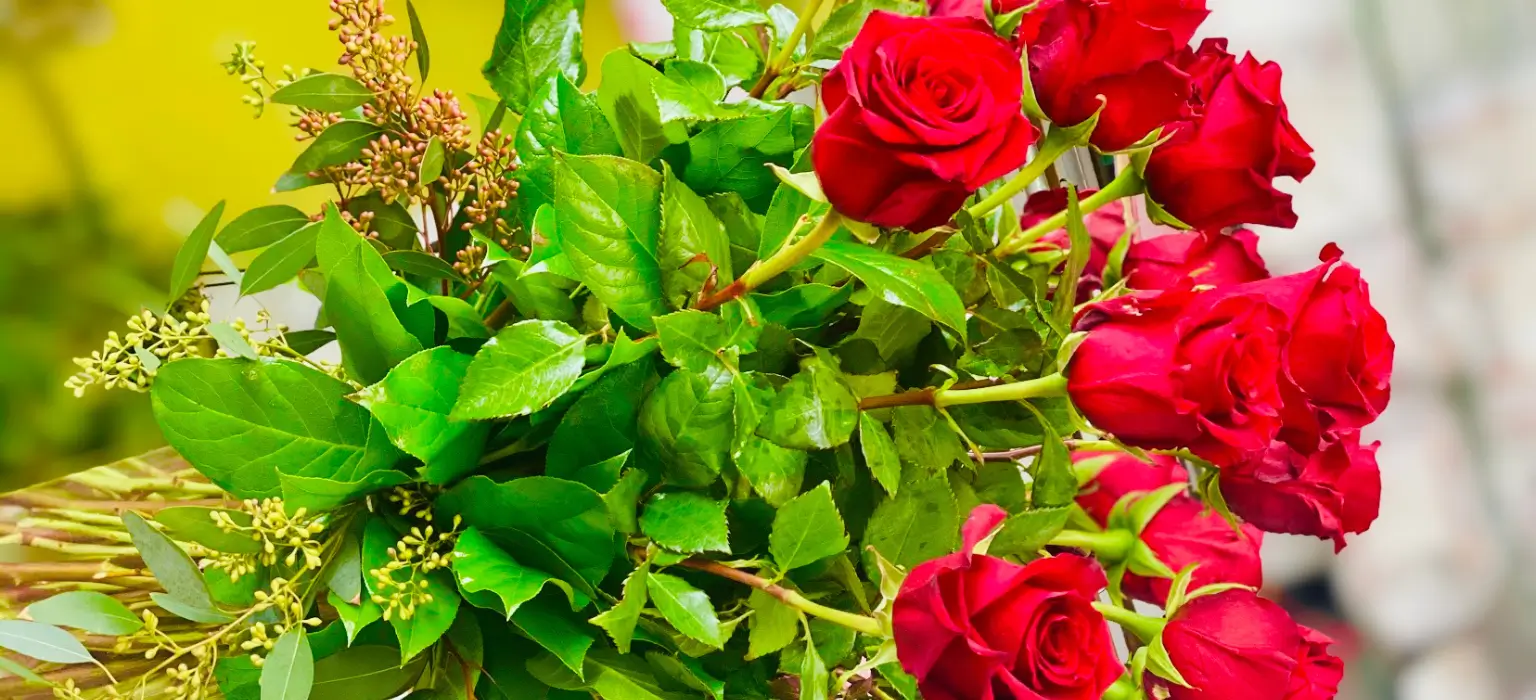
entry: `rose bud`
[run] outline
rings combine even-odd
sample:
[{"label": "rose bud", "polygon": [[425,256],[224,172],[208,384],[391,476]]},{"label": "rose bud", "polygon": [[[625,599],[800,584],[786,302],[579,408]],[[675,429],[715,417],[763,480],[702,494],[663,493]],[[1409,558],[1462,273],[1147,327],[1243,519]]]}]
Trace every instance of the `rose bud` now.
[{"label": "rose bud", "polygon": [[1378,515],[1381,481],[1375,453],[1379,443],[1361,445],[1358,432],[1326,437],[1321,450],[1308,454],[1299,452],[1285,442],[1276,440],[1270,447],[1221,470],[1220,491],[1231,510],[1249,523],[1267,532],[1309,535],[1334,541],[1336,551],[1345,547],[1345,534],[1365,532]]},{"label": "rose bud", "polygon": [[1117,658],[1106,621],[1091,604],[1106,585],[1105,574],[1095,561],[1074,554],[1041,558],[1021,566],[994,557],[973,554],[974,547],[1000,525],[1007,514],[995,506],[982,506],[973,511],[964,528],[962,551],[918,565],[905,580],[892,607],[893,633],[901,666],[915,677],[923,697],[932,700],[1003,700],[1007,698],[1037,698],[1045,700],[1097,700],[1125,670]]},{"label": "rose bud", "polygon": [[812,161],[828,200],[843,215],[880,226],[923,230],[946,223],[974,191],[1024,164],[1038,133],[1021,112],[1023,75],[1017,54],[982,21],[968,18],[914,18],[878,11],[872,13],[847,51],[823,81],[823,99],[829,116],[813,136]]},{"label": "rose bud", "polygon": [[1332,639],[1317,631],[1304,626],[1298,626],[1302,640],[1296,656],[1297,664],[1292,673],[1284,700],[1332,700],[1338,692],[1338,687],[1344,676],[1344,665],[1341,659],[1328,653],[1327,648],[1334,643]]},{"label": "rose bud", "polygon": [[1081,314],[1077,329],[1088,333],[1068,365],[1068,392],[1074,404],[1092,424],[1130,445],[1151,449],[1190,448],[1196,455],[1218,464],[1232,463],[1251,451],[1265,448],[1280,430],[1283,401],[1279,379],[1282,345],[1289,318],[1260,295],[1226,297],[1184,289],[1138,293],[1091,306]]},{"label": "rose bud", "polygon": [[1191,118],[1190,77],[1172,60],[1184,49],[1208,13],[1204,0],[1151,0],[1140,2],[1105,2],[1098,0],[1063,0],[1047,8],[1037,8],[1029,13],[1037,26],[1020,36],[1020,43],[1027,47],[1033,85],[1039,106],[1055,125],[1076,126],[1100,114],[1090,142],[1105,152],[1126,149],[1166,123]]},{"label": "rose bud", "polygon": [[1230,234],[1209,231],[1191,232],[1172,232],[1132,242],[1127,251],[1122,270],[1129,288],[1140,290],[1163,290],[1179,286],[1187,279],[1200,286],[1220,287],[1265,279],[1269,274],[1257,250],[1257,237],[1251,230],[1239,229]]},{"label": "rose bud", "polygon": [[1190,687],[1185,687],[1148,674],[1146,681],[1150,696],[1182,700],[1284,700],[1293,673],[1297,666],[1297,653],[1303,643],[1299,627],[1280,606],[1245,589],[1235,589],[1193,598],[1180,607],[1162,629],[1161,640],[1174,667]]},{"label": "rose bud", "polygon": [[1314,168],[1311,149],[1291,124],[1280,92],[1281,68],[1277,63],[1260,63],[1250,55],[1237,62],[1225,49],[1225,40],[1207,40],[1198,52],[1186,51],[1177,61],[1192,77],[1194,89],[1192,100],[1198,115],[1188,122],[1168,125],[1163,134],[1172,138],[1152,151],[1145,173],[1149,198],[1167,213],[1194,229],[1213,230],[1246,223],[1293,228],[1296,222],[1291,196],[1274,188],[1273,179],[1283,176],[1302,181]]}]

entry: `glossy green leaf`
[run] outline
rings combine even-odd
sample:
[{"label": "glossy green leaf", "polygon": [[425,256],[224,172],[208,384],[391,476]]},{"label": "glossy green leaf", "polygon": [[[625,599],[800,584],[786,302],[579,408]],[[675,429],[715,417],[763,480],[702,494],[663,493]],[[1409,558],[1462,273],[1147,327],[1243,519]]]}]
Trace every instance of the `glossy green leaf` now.
[{"label": "glossy green leaf", "polygon": [[[385,133],[383,128],[369,121],[355,120],[345,120],[332,125],[310,142],[309,146],[297,157],[284,177],[289,178],[303,178],[309,173],[319,171],[327,167],[339,166],[358,159],[368,144]],[[291,189],[292,185],[280,181],[278,187]]]},{"label": "glossy green leaf", "polygon": [[435,182],[443,175],[446,155],[443,142],[435,136],[429,139],[426,149],[422,155],[421,159],[418,182],[424,186]]},{"label": "glossy green leaf", "polygon": [[[407,288],[390,270],[379,253],[338,216],[334,208],[328,210],[316,242],[317,257],[326,281],[325,309],[340,342],[344,364],[349,375],[365,383],[377,382],[385,376],[391,367],[423,349],[423,343],[407,322],[414,326],[420,319],[402,318],[398,310],[405,307]],[[436,323],[430,307],[422,307],[430,324]]]},{"label": "glossy green leaf", "polygon": [[784,604],[766,592],[754,589],[748,600],[748,606],[754,612],[749,621],[750,626],[749,643],[746,659],[751,660],[779,651],[793,642],[798,635],[801,617],[798,611]]},{"label": "glossy green leaf", "polygon": [[412,0],[407,0],[407,13],[413,39],[416,43],[415,51],[420,81],[425,83],[430,74],[431,62],[431,54],[424,28]]},{"label": "glossy green leaf", "polygon": [[416,246],[420,236],[420,230],[410,211],[406,209],[404,200],[386,202],[377,192],[371,192],[365,195],[351,198],[347,203],[346,210],[355,217],[369,219],[368,232],[377,235],[377,240],[396,250],[408,250]]},{"label": "glossy green leaf", "polygon": [[306,700],[310,695],[314,679],[315,663],[308,638],[302,628],[296,628],[284,633],[265,657],[260,677],[261,700]]},{"label": "glossy green leaf", "polygon": [[349,648],[317,661],[314,666],[313,696],[322,697],[344,697],[348,700],[385,700],[399,696],[423,671],[419,664],[401,665],[398,650],[383,645],[369,644]]},{"label": "glossy green leaf", "polygon": [[828,16],[817,32],[808,52],[811,59],[835,59],[840,57],[845,49],[850,45],[871,12],[878,10],[909,16],[920,16],[926,13],[927,7],[922,3],[911,0],[856,0],[836,7]]},{"label": "glossy green leaf", "polygon": [[696,492],[681,491],[657,493],[647,500],[639,520],[640,530],[657,544],[675,551],[689,553],[715,552],[730,553],[729,532],[726,515],[726,502],[716,501]]},{"label": "glossy green leaf", "polygon": [[806,329],[822,327],[838,309],[848,302],[854,292],[854,285],[846,284],[836,287],[815,283],[799,284],[777,293],[753,295],[765,321],[783,326],[792,330]]},{"label": "glossy green leaf", "polygon": [[261,551],[261,541],[250,532],[227,532],[218,526],[212,518],[215,512],[228,516],[237,526],[248,527],[253,523],[252,515],[241,511],[192,506],[176,506],[157,511],[154,516],[155,520],[166,527],[175,538],[198,544],[218,552],[241,554],[254,554]]},{"label": "glossy green leaf", "polygon": [[77,590],[57,594],[29,605],[22,611],[26,618],[39,623],[74,628],[95,634],[117,636],[133,634],[144,626],[141,619],[115,598],[99,592]]},{"label": "glossy green leaf", "polygon": [[71,634],[57,627],[37,622],[21,620],[0,620],[0,647],[41,661],[66,664],[89,663],[93,661],[87,649]]},{"label": "glossy green leaf", "polygon": [[1049,424],[1044,424],[1045,436],[1042,442],[1043,450],[1033,461],[1030,467],[1033,484],[1031,491],[1031,503],[1034,508],[1043,509],[1066,507],[1073,503],[1078,493],[1078,483],[1068,450],[1061,438]]},{"label": "glossy green leaf", "polygon": [[830,449],[848,442],[858,421],[858,402],[836,370],[819,361],[812,361],[798,373],[778,392],[758,430],[758,434],[784,447],[805,450]]},{"label": "glossy green leaf", "polygon": [[174,302],[182,297],[196,282],[204,262],[207,258],[210,245],[225,207],[225,203],[221,201],[208,212],[188,236],[179,251],[173,264],[170,282],[170,301]]},{"label": "glossy green leaf", "polygon": [[736,192],[757,212],[768,208],[779,181],[768,167],[769,163],[788,168],[794,161],[795,153],[809,143],[814,127],[812,110],[804,105],[790,104],[769,111],[708,123],[688,141],[689,160],[681,175],[684,182],[699,193]]},{"label": "glossy green leaf", "polygon": [[625,580],[621,599],[618,604],[591,619],[591,623],[605,630],[612,639],[616,648],[622,653],[629,654],[636,627],[649,599],[647,591],[647,581],[650,574],[649,562],[640,565]]},{"label": "glossy green leaf", "polygon": [[628,323],[647,332],[654,330],[653,317],[666,313],[658,255],[661,178],[655,171],[639,163],[612,156],[573,156],[558,154],[554,157],[555,179],[555,207],[563,251],[579,277],[604,304]]},{"label": "glossy green leaf", "polygon": [[258,356],[253,346],[244,336],[229,323],[225,322],[211,323],[206,328],[207,333],[213,337],[220,347],[227,355],[251,360],[257,360]]},{"label": "glossy green leaf", "polygon": [[849,540],[842,518],[833,500],[830,484],[824,483],[789,502],[778,510],[775,516],[769,540],[770,552],[781,570],[788,571],[842,552],[847,548]]},{"label": "glossy green leaf", "polygon": [[722,222],[705,201],[675,177],[671,166],[665,166],[662,200],[663,227],[660,240],[660,257],[663,285],[671,305],[680,308],[686,305],[708,280],[714,280],[718,286],[728,284],[734,277],[730,242]]},{"label": "glossy green leaf", "polygon": [[453,281],[463,281],[463,276],[449,263],[435,255],[412,250],[398,250],[385,253],[382,257],[390,268],[400,272],[430,279],[441,279]]},{"label": "glossy green leaf", "polygon": [[299,273],[314,262],[316,242],[322,225],[318,222],[305,225],[262,251],[248,266],[241,283],[241,295],[250,295],[273,288],[296,278]]},{"label": "glossy green leaf", "polygon": [[548,75],[546,80],[539,85],[528,105],[515,137],[515,145],[520,156],[550,155],[557,151],[580,155],[621,155],[622,151],[617,137],[604,116],[596,97],[581,92],[565,74],[556,72]]},{"label": "glossy green leaf", "polygon": [[842,241],[830,241],[812,254],[816,258],[844,269],[858,278],[881,298],[890,303],[914,309],[930,319],[948,327],[963,339],[966,332],[966,315],[965,306],[952,286],[932,267],[920,262],[899,257],[859,243]]},{"label": "glossy green leaf", "polygon": [[172,597],[183,604],[199,610],[216,611],[205,582],[197,566],[182,548],[136,513],[129,511],[122,514],[122,519],[134,545],[160,585]]},{"label": "glossy green leaf", "polygon": [[556,656],[565,667],[577,674],[582,673],[588,652],[596,641],[596,631],[584,620],[573,614],[564,600],[550,594],[545,594],[519,608],[512,618],[513,625],[526,636]]},{"label": "glossy green leaf", "polygon": [[686,141],[688,137],[687,125],[680,121],[664,121],[654,85],[665,78],[660,71],[622,48],[610,52],[604,59],[602,67],[603,81],[597,92],[599,104],[616,132],[623,156],[641,163],[649,163],[669,145]]},{"label": "glossy green leaf", "polygon": [[722,352],[731,340],[731,333],[720,316],[688,309],[659,317],[655,320],[663,358],[672,365],[692,372],[701,373],[716,365],[729,367],[734,364],[734,356],[728,360]]},{"label": "glossy green leaf", "polygon": [[895,443],[881,423],[868,413],[860,413],[859,423],[860,448],[865,462],[875,480],[892,496],[898,495],[902,470]]},{"label": "glossy green leaf", "polygon": [[528,477],[497,484],[484,476],[475,476],[465,480],[441,497],[437,504],[443,516],[462,515],[465,525],[477,527],[520,562],[556,576],[589,595],[606,574],[614,554],[614,530],[601,496],[582,484],[544,476]]},{"label": "glossy green leaf", "polygon": [[313,73],[292,81],[272,93],[269,98],[272,103],[288,105],[329,113],[345,112],[373,101],[374,94],[363,84],[351,76],[333,73]]},{"label": "glossy green leaf", "polygon": [[737,468],[760,496],[772,506],[781,507],[800,493],[809,456],[807,452],[782,447],[770,441],[757,437],[756,432],[774,395],[773,389],[763,375],[753,374],[736,378],[732,387],[734,398],[733,414],[735,423],[732,447],[732,458]]},{"label": "glossy green leaf", "polygon": [[492,54],[482,68],[482,73],[491,86],[513,112],[523,113],[542,76],[551,71],[559,72],[578,86],[585,76],[585,64],[583,59],[582,14],[585,4],[576,0],[507,0],[502,21],[495,38]]},{"label": "glossy green leaf", "polygon": [[724,368],[711,368],[701,374],[679,369],[665,377],[647,399],[641,411],[639,424],[642,443],[659,458],[665,480],[681,487],[697,488],[712,484],[730,461],[733,426],[733,406],[732,375]]},{"label": "glossy green leaf", "polygon": [[524,416],[546,407],[570,388],[580,375],[584,362],[585,337],[560,321],[541,321],[531,320],[517,323],[504,329],[482,347],[467,370],[452,417],[457,421]]},{"label": "glossy green leaf", "polygon": [[1044,548],[1049,541],[1063,530],[1070,514],[1069,506],[1026,511],[1009,517],[995,536],[989,548],[989,554],[996,556],[1015,556],[1032,557]]},{"label": "glossy green leaf", "polygon": [[496,596],[500,603],[499,612],[509,617],[524,603],[532,599],[549,583],[556,581],[548,574],[521,564],[473,526],[461,533],[450,558],[452,569],[461,589],[469,593],[488,592]]},{"label": "glossy green leaf", "polygon": [[[872,547],[891,563],[908,568],[954,551],[958,544],[960,519],[955,500],[947,481],[942,474],[933,474],[919,468],[908,467],[900,493],[877,507],[870,520],[863,537],[863,547]],[[874,578],[874,566],[866,566],[868,570]]]},{"label": "glossy green leaf", "polygon": [[392,469],[370,471],[354,479],[344,480],[292,475],[284,473],[279,474],[280,491],[287,507],[294,508],[305,508],[312,513],[333,510],[371,493],[412,482],[412,478],[403,472]]},{"label": "glossy green leaf", "polygon": [[829,673],[825,662],[817,651],[816,645],[808,638],[806,648],[802,659],[799,676],[800,689],[799,700],[828,700]]},{"label": "glossy green leaf", "polygon": [[308,216],[298,209],[287,205],[271,205],[250,210],[235,218],[218,233],[215,240],[226,253],[236,253],[264,247],[282,240],[301,228],[311,224]]},{"label": "glossy green leaf", "polygon": [[758,4],[749,0],[667,0],[664,4],[669,12],[679,24],[703,30],[721,30],[768,24],[770,20],[767,15]]},{"label": "glossy green leaf", "polygon": [[395,446],[423,462],[422,477],[432,484],[447,484],[471,472],[476,468],[490,428],[489,424],[450,419],[450,414],[459,398],[460,386],[474,358],[447,347],[438,347],[418,353],[392,369],[384,379],[356,394],[353,399],[370,411],[382,426]]},{"label": "glossy green leaf", "polygon": [[430,648],[447,632],[459,612],[462,600],[455,589],[451,575],[444,571],[438,571],[424,577],[417,577],[418,584],[423,581],[427,584],[424,589],[432,598],[418,606],[408,620],[395,615],[390,621],[400,648],[400,662],[404,664]]},{"label": "glossy green leaf", "polygon": [[735,86],[755,79],[761,71],[764,58],[756,46],[756,31],[749,29],[719,32],[694,29],[677,22],[674,26],[675,54],[677,58],[705,63],[714,67],[723,77],[727,86]]},{"label": "glossy green leaf", "polygon": [[898,455],[906,462],[932,471],[945,469],[956,461],[967,459],[966,451],[960,440],[945,420],[935,409],[925,406],[902,406],[892,410],[892,422]]},{"label": "glossy green leaf", "polygon": [[718,618],[707,595],[684,580],[670,574],[652,573],[647,579],[647,589],[651,602],[678,631],[689,637],[712,647],[719,648],[724,647],[725,639]]},{"label": "glossy green leaf", "polygon": [[321,329],[310,329],[312,330],[290,331],[285,333],[284,337],[290,348],[303,355],[308,355],[333,342],[336,336],[334,332]]},{"label": "glossy green leaf", "polygon": [[155,416],[168,442],[211,481],[240,498],[266,498],[280,494],[279,473],[356,482],[372,473],[391,470],[400,456],[377,421],[365,409],[347,399],[352,387],[316,370],[292,362],[257,362],[235,359],[186,359],[167,364],[158,374],[151,395]]},{"label": "glossy green leaf", "polygon": [[857,329],[851,338],[867,340],[874,345],[889,368],[899,366],[901,360],[910,358],[931,329],[931,324],[927,318],[917,311],[876,298],[865,306]]},{"label": "glossy green leaf", "polygon": [[594,467],[634,449],[637,437],[637,422],[646,386],[654,374],[648,362],[623,365],[599,378],[593,386],[582,394],[565,414],[550,440],[545,461],[545,473],[550,476],[578,481],[600,491],[605,491],[612,487],[618,475]]}]

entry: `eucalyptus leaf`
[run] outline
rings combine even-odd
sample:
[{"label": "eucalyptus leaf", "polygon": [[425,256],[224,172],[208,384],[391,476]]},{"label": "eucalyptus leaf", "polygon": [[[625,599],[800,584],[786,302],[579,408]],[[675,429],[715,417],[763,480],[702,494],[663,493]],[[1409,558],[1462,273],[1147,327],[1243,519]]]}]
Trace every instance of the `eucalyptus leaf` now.
[{"label": "eucalyptus leaf", "polygon": [[272,650],[266,655],[260,675],[261,700],[306,700],[310,696],[314,678],[315,664],[308,638],[302,628],[294,628],[280,636]]},{"label": "eucalyptus leaf", "polygon": [[369,88],[350,76],[333,73],[313,73],[292,81],[274,91],[269,98],[272,103],[290,105],[306,109],[330,113],[344,112],[371,102],[375,96]]},{"label": "eucalyptus leaf", "polygon": [[173,303],[178,300],[191,288],[198,278],[203,263],[207,258],[209,250],[226,204],[222,201],[214,206],[200,221],[189,234],[176,256],[172,269],[169,300]]},{"label": "eucalyptus leaf", "polygon": [[238,554],[256,554],[262,550],[261,540],[252,532],[227,532],[216,523],[213,515],[217,513],[241,527],[250,527],[253,522],[252,516],[247,512],[194,506],[174,506],[157,511],[154,516],[155,520],[166,527],[177,538],[204,546],[215,551]]},{"label": "eucalyptus leaf", "polygon": [[74,628],[95,634],[118,636],[132,634],[143,627],[143,621],[118,600],[103,593],[92,591],[77,590],[57,594],[28,605],[23,611],[26,618],[38,623]]},{"label": "eucalyptus leaf", "polygon": [[40,661],[65,664],[90,663],[94,661],[86,648],[71,634],[54,626],[33,621],[17,620],[0,620],[0,648],[7,649]]},{"label": "eucalyptus leaf", "polygon": [[200,610],[216,611],[205,582],[197,566],[182,548],[169,538],[149,524],[143,517],[131,511],[122,514],[122,519],[134,545],[160,585],[171,597],[187,606]]}]

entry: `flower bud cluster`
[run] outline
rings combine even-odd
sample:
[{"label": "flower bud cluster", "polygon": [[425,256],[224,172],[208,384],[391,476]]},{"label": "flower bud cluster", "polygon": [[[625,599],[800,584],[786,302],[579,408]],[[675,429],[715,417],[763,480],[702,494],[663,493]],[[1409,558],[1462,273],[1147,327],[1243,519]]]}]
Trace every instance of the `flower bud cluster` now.
[{"label": "flower bud cluster", "polygon": [[414,527],[393,546],[387,550],[389,560],[383,567],[371,570],[368,574],[375,579],[373,601],[383,607],[383,619],[390,620],[397,617],[401,620],[410,620],[419,606],[432,602],[434,597],[428,590],[429,585],[428,576],[449,567],[449,556],[456,542],[461,521],[460,516],[454,516],[452,528],[446,531],[436,531],[432,525]]},{"label": "flower bud cluster", "polygon": [[281,560],[286,567],[302,566],[306,570],[319,569],[323,564],[321,553],[323,543],[316,537],[325,531],[326,525],[321,517],[309,515],[306,508],[299,508],[291,514],[287,513],[282,498],[245,500],[241,509],[252,516],[252,524],[241,526],[225,511],[213,510],[210,515],[215,524],[225,532],[245,534],[261,544],[261,551],[253,557],[254,561],[245,563],[239,568],[226,569],[232,578],[238,580],[239,576],[254,570],[254,562],[270,566]]},{"label": "flower bud cluster", "polygon": [[382,29],[394,23],[396,19],[385,11],[383,0],[332,0],[329,7],[337,16],[330,21],[330,28],[335,31],[344,51],[338,62],[351,68],[353,76],[377,96],[376,103],[364,106],[364,116],[377,123],[385,124],[388,115],[406,111],[411,108],[414,79],[406,73],[406,67],[417,46],[409,37],[383,35]]}]

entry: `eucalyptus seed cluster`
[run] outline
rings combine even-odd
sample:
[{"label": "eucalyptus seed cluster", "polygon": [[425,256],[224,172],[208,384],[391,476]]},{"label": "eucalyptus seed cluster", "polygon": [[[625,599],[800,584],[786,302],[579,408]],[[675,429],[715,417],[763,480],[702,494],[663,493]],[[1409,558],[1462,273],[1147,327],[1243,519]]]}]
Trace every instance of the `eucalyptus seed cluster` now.
[{"label": "eucalyptus seed cluster", "polygon": [[205,646],[193,646],[188,653],[192,658],[192,664],[183,661],[165,671],[171,682],[165,692],[168,696],[177,700],[202,700],[213,697],[217,694],[213,671],[218,657]]},{"label": "eucalyptus seed cluster", "polygon": [[[299,508],[291,515],[287,513],[282,498],[261,499],[250,499],[242,502],[242,510],[253,518],[250,525],[239,525],[228,512],[213,510],[210,516],[215,524],[226,533],[246,534],[261,544],[261,551],[253,557],[256,562],[270,566],[280,561],[291,568],[301,564],[305,570],[319,569],[323,564],[321,553],[323,543],[316,537],[325,531],[326,525],[321,517],[310,517],[306,508]],[[226,569],[233,580],[255,569],[250,563],[243,563],[239,569]]]},{"label": "eucalyptus seed cluster", "polygon": [[424,493],[421,489],[401,487],[394,487],[387,495],[388,501],[396,507],[399,515],[418,519],[428,523],[433,522],[432,498],[430,493]]},{"label": "eucalyptus seed cluster", "polygon": [[267,101],[266,89],[270,84],[265,75],[265,62],[257,58],[255,53],[256,43],[252,41],[236,42],[230,58],[221,64],[231,76],[236,76],[251,93],[242,97],[242,102],[252,107],[257,118],[262,117]]},{"label": "eucalyptus seed cluster", "polygon": [[127,333],[121,335],[115,331],[110,332],[101,350],[95,351],[88,357],[73,359],[82,371],[69,378],[65,384],[77,397],[82,396],[88,387],[100,385],[107,389],[123,388],[141,392],[148,389],[159,366],[165,362],[191,356],[210,356],[216,345],[206,329],[210,321],[208,300],[202,299],[195,310],[185,312],[178,318],[174,312],[157,315],[147,309],[131,317],[126,321]]},{"label": "eucalyptus seed cluster", "polygon": [[[269,626],[264,622],[255,622],[246,631],[246,638],[237,645],[240,650],[249,654],[253,664],[260,666],[264,661],[264,656],[272,650],[278,638],[291,629],[302,627],[318,627],[323,621],[317,617],[306,617],[303,597],[292,579],[276,578],[271,581],[270,591],[258,591],[254,594],[255,600],[252,610],[258,613],[269,611],[275,612],[282,620]],[[239,639],[239,634],[231,634],[226,638]]]},{"label": "eucalyptus seed cluster", "polygon": [[461,521],[460,516],[455,516],[450,531],[436,531],[432,525],[414,527],[393,546],[387,550],[389,560],[383,567],[371,570],[368,574],[375,579],[373,601],[383,607],[383,619],[387,621],[397,616],[400,620],[410,620],[419,606],[432,602],[434,597],[428,590],[428,575],[449,567],[449,556],[456,542]]}]

